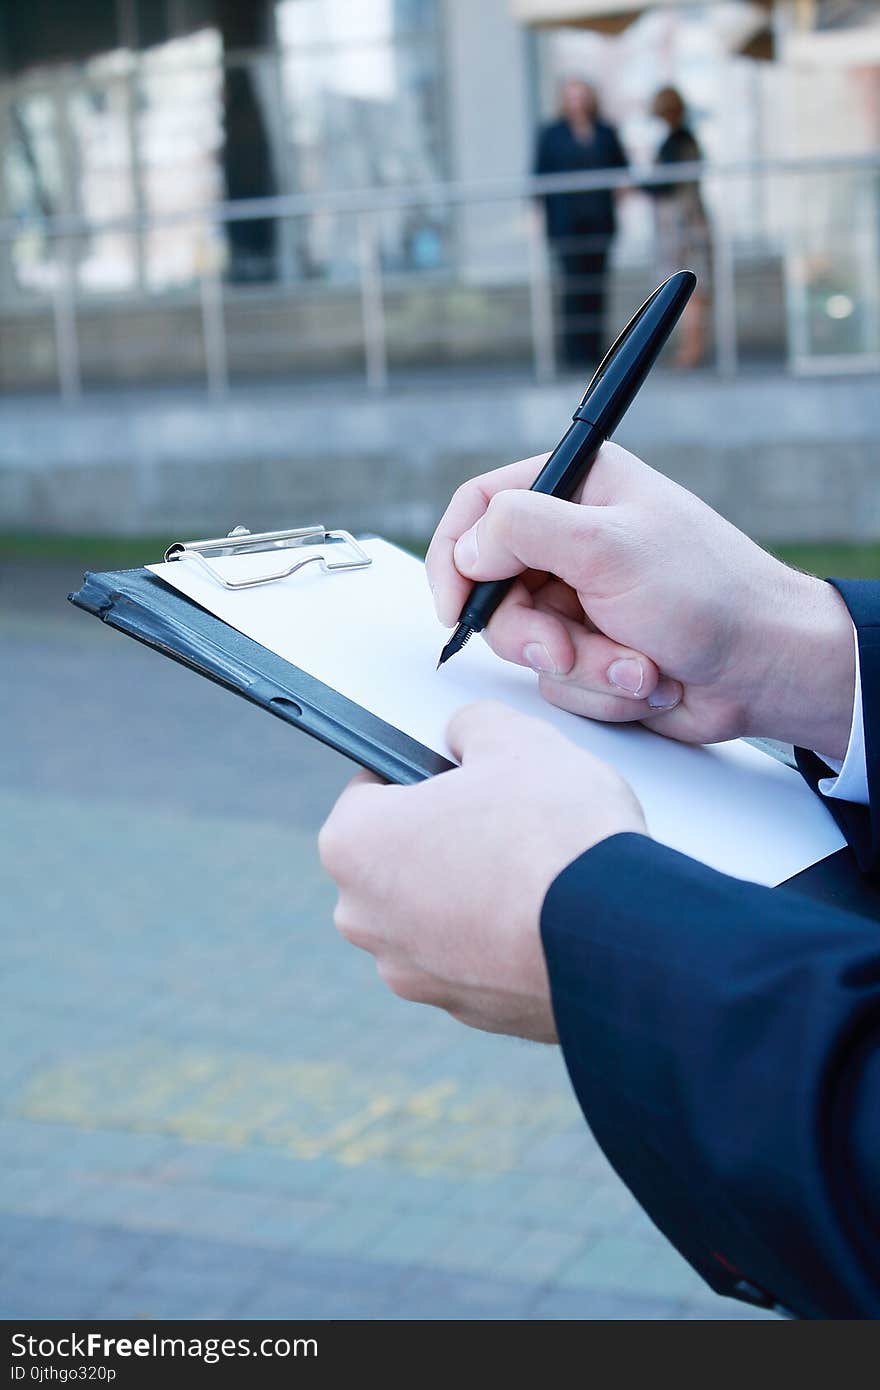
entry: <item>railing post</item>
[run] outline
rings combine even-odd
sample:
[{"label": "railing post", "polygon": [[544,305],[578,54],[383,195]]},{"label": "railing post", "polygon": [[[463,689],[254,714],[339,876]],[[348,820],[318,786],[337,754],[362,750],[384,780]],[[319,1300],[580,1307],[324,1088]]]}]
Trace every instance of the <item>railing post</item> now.
[{"label": "railing post", "polygon": [[725,177],[719,180],[718,216],[712,231],[713,317],[717,371],[723,378],[730,378],[736,375],[738,367],[735,285],[735,272],[733,254],[732,228],[729,223],[730,202]]},{"label": "railing post", "polygon": [[360,257],[360,287],[366,382],[370,389],[380,391],[386,389],[388,380],[386,332],[380,260],[373,216],[368,211],[361,211],[358,221]]},{"label": "railing post", "polygon": [[82,393],[81,368],[76,318],[73,247],[69,240],[63,238],[59,243],[60,276],[53,293],[53,313],[56,362],[60,395],[67,402],[73,402],[79,399]]},{"label": "railing post", "polygon": [[543,219],[536,208],[527,206],[527,227],[528,231],[530,320],[534,371],[537,381],[551,380],[556,375],[556,359],[552,294],[552,288],[543,228]]},{"label": "railing post", "polygon": [[202,332],[205,358],[205,366],[208,391],[212,396],[219,397],[226,395],[229,387],[227,349],[222,298],[222,285],[218,269],[214,266],[205,268],[202,272],[199,283]]},{"label": "railing post", "polygon": [[860,289],[865,309],[865,335],[863,341],[863,351],[867,357],[876,357],[880,350],[880,267],[878,263],[877,194],[875,181],[871,180],[856,203],[862,215],[857,226],[857,248],[856,263],[860,272]]}]

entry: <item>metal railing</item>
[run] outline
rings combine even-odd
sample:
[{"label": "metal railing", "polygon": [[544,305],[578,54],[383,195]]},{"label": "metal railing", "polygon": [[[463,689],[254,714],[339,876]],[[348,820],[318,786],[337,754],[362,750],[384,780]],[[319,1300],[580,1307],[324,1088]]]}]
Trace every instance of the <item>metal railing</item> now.
[{"label": "metal railing", "polygon": [[[711,208],[711,307],[716,371],[725,376],[735,375],[739,362],[737,311],[737,231],[733,195],[738,182],[750,181],[778,193],[786,184],[811,179],[859,178],[867,190],[865,225],[854,230],[832,195],[825,200],[834,211],[827,231],[815,233],[819,263],[837,252],[821,242],[837,236],[858,246],[863,344],[856,353],[814,353],[792,306],[809,283],[799,266],[810,250],[792,250],[793,241],[812,236],[802,201],[789,196],[790,212],[777,217],[768,238],[784,269],[788,365],[795,370],[873,369],[880,364],[880,309],[877,265],[880,246],[880,154],[745,161],[721,165],[681,164],[661,168],[460,183],[433,183],[408,187],[357,190],[312,196],[292,195],[223,203],[153,216],[139,215],[97,221],[74,217],[0,221],[0,252],[8,255],[23,236],[36,234],[58,247],[59,276],[50,294],[58,390],[66,400],[76,400],[84,390],[79,322],[88,301],[78,290],[75,246],[87,240],[114,232],[139,237],[157,230],[199,226],[221,243],[227,226],[256,221],[281,223],[330,215],[352,219],[357,255],[357,282],[364,377],[369,388],[381,392],[389,382],[389,342],[386,301],[394,277],[382,269],[381,218],[389,212],[433,208],[452,218],[455,212],[508,203],[522,211],[523,269],[518,278],[526,294],[532,369],[537,380],[551,379],[557,371],[554,275],[537,203],[547,194],[639,189],[697,181],[705,191]],[[208,257],[190,292],[199,317],[206,387],[219,396],[230,390],[231,375],[226,320],[228,291],[218,257]],[[293,299],[303,287],[296,281],[280,288]],[[458,283],[454,263],[445,273],[451,286]],[[123,307],[140,302],[129,295],[115,300]],[[852,303],[852,295],[840,294],[839,310]]]}]

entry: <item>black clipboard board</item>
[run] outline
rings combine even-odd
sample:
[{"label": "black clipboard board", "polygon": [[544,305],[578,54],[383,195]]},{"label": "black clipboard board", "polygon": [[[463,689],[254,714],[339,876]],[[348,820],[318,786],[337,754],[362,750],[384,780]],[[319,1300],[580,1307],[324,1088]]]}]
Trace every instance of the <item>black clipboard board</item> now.
[{"label": "black clipboard board", "polygon": [[144,568],[86,574],[81,588],[68,596],[72,603],[118,630],[253,703],[395,784],[412,784],[453,768],[454,764],[220,620]]}]

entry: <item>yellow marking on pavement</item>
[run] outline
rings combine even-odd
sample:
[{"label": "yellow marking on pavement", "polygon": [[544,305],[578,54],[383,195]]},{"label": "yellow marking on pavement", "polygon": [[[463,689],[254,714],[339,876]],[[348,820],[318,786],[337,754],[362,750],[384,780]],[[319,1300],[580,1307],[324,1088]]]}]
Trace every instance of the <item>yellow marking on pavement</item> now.
[{"label": "yellow marking on pavement", "polygon": [[15,1108],[20,1116],[35,1120],[172,1135],[187,1141],[271,1147],[303,1160],[329,1158],[349,1167],[380,1159],[420,1173],[488,1174],[509,1171],[534,1140],[582,1126],[574,1101],[567,1092],[482,1086],[469,1078],[444,1077],[415,1087],[403,1074],[367,1075],[339,1062],[289,1062],[255,1054],[230,1054],[146,1045],[128,1052],[74,1057],[33,1077]]}]

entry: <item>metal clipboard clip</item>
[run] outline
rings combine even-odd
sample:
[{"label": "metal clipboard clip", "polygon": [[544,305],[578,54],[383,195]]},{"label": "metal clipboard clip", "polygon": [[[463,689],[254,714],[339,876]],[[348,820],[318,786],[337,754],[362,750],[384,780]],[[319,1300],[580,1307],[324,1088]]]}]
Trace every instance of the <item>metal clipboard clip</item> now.
[{"label": "metal clipboard clip", "polygon": [[[217,582],[229,590],[246,589],[286,578],[312,563],[318,563],[324,572],[365,568],[372,564],[372,558],[349,532],[342,530],[328,530],[320,525],[253,534],[246,527],[237,526],[225,537],[189,542],[175,542],[167,548],[164,558],[167,563],[192,557]],[[206,557],[270,552],[314,545],[326,546],[329,550],[338,545],[348,547],[348,557],[333,559],[326,553],[318,553],[301,558],[281,569],[240,580],[229,580]]]}]

